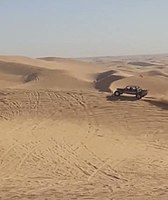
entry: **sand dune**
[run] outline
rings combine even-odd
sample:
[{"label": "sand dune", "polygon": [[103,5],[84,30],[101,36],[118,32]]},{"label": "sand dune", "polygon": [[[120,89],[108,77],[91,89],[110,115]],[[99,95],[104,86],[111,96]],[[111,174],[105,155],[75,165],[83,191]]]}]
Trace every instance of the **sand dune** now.
[{"label": "sand dune", "polygon": [[166,72],[165,74],[163,70],[163,72],[160,70],[150,70],[148,71],[140,74],[143,74],[141,75],[152,76],[159,76],[168,77],[168,75]]},{"label": "sand dune", "polygon": [[[2,89],[5,86],[14,88],[41,88],[39,89],[45,88],[52,89],[50,88],[59,89],[78,89],[76,88],[83,89],[88,89],[92,88],[93,82],[97,72],[102,69],[99,67],[95,67],[95,65],[91,64],[84,63],[80,61],[76,61],[69,59],[62,59],[54,60],[53,62],[49,61],[45,61],[37,59],[33,59],[25,57],[18,57],[10,56],[12,57],[0,56],[0,67],[1,85]],[[7,76],[9,76],[9,82],[7,77]]]},{"label": "sand dune", "polygon": [[[168,161],[167,157],[168,149],[167,141],[168,119],[168,92],[167,85],[168,81],[167,74],[166,59],[158,57],[151,58],[164,63],[164,68],[160,69],[156,66],[151,67],[131,66],[127,62],[136,62],[135,58],[115,58],[111,59],[99,58],[99,64],[95,64],[98,58],[90,59],[88,63],[78,60],[48,57],[50,58],[33,59],[25,57],[1,56],[0,61],[0,172],[1,179],[0,199],[54,199],[104,199],[153,199],[167,199],[168,193],[167,186],[168,172]],[[149,90],[149,94],[144,98],[139,100],[131,96],[113,97],[109,89],[113,91],[118,87],[123,87],[128,84],[137,84]],[[137,62],[144,62],[150,58],[139,57]]]},{"label": "sand dune", "polygon": [[146,62],[128,62],[128,64],[132,65],[145,67],[148,66],[153,66],[154,64]]}]

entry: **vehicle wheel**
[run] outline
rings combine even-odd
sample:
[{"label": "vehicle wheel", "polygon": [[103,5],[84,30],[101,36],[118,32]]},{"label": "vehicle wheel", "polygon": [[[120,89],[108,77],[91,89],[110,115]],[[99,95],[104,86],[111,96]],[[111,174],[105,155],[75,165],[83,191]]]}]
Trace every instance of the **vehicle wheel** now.
[{"label": "vehicle wheel", "polygon": [[136,94],[136,98],[139,99],[143,98],[142,97],[140,94]]},{"label": "vehicle wheel", "polygon": [[119,91],[115,91],[114,94],[116,96],[120,96],[120,92]]}]

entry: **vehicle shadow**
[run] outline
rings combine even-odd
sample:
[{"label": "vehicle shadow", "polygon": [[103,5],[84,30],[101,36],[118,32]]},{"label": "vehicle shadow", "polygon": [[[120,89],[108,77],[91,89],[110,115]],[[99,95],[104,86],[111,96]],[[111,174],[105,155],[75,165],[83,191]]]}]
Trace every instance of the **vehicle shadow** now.
[{"label": "vehicle shadow", "polygon": [[168,102],[154,100],[150,99],[152,100],[148,99],[143,100],[151,104],[152,105],[153,105],[162,109],[163,110],[168,110]]},{"label": "vehicle shadow", "polygon": [[107,101],[137,101],[138,99],[134,96],[123,96],[123,95],[118,97],[113,95],[110,95],[106,96]]}]

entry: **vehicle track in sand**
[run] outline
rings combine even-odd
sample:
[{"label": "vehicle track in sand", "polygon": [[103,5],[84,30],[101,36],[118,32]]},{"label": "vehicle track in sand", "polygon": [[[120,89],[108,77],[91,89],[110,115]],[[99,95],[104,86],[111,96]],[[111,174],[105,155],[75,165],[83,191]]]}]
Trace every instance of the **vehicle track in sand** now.
[{"label": "vehicle track in sand", "polygon": [[168,111],[142,100],[137,101],[123,100],[109,101],[104,93],[93,92],[89,91],[79,91],[25,90],[9,90],[0,91],[0,167],[0,174],[2,179],[2,183],[0,187],[0,198],[5,199],[43,199],[47,198],[56,199],[120,199],[140,198],[165,199],[168,193],[168,188],[167,181],[168,175],[167,164],[168,148],[166,142],[168,138],[167,134],[168,126]]}]

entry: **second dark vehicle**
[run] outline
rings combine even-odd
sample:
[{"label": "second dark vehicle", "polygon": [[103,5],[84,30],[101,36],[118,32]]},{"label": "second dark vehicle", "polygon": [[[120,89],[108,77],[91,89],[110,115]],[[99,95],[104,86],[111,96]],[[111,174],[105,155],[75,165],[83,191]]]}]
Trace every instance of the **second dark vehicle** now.
[{"label": "second dark vehicle", "polygon": [[124,88],[117,88],[115,92],[114,91],[114,96],[120,96],[122,94],[128,94],[135,95],[137,99],[141,99],[143,97],[147,95],[148,91],[148,90],[141,89],[139,86],[127,86]]}]

